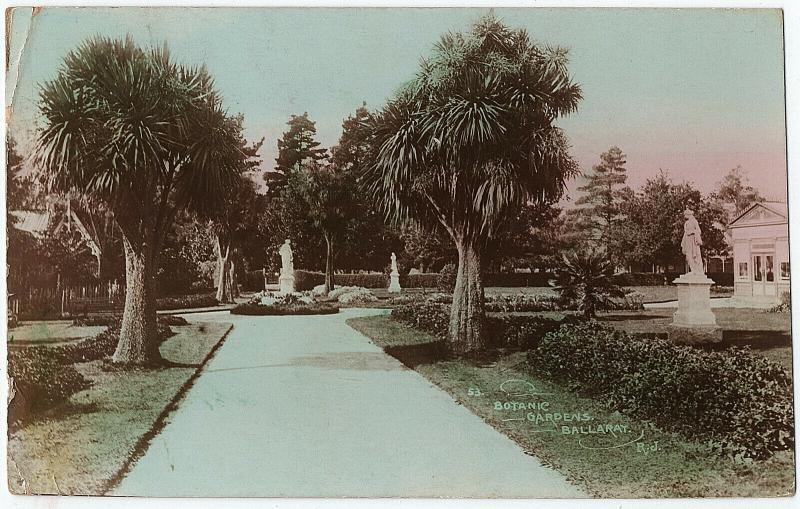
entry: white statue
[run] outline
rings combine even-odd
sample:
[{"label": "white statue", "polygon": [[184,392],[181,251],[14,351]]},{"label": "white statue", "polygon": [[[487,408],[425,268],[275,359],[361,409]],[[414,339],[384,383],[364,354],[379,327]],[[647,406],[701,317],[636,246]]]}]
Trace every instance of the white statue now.
[{"label": "white statue", "polygon": [[280,247],[279,252],[281,258],[282,266],[281,271],[281,275],[289,276],[293,276],[294,269],[293,264],[293,254],[291,249],[290,240],[286,239],[284,244]]},{"label": "white statue", "polygon": [[281,271],[279,278],[279,293],[284,294],[293,293],[295,292],[294,279],[294,274],[293,257],[290,240],[286,239],[285,243],[280,247],[279,252],[282,264]]},{"label": "white statue", "polygon": [[686,220],[684,224],[684,232],[681,244],[682,253],[685,255],[687,264],[689,268],[689,273],[705,274],[703,264],[701,249],[702,243],[701,230],[692,210],[687,208],[684,213]]},{"label": "white statue", "polygon": [[399,273],[397,265],[397,261],[396,256],[393,251],[391,254],[391,261],[390,284],[388,290],[389,293],[401,293],[401,288],[399,280]]}]

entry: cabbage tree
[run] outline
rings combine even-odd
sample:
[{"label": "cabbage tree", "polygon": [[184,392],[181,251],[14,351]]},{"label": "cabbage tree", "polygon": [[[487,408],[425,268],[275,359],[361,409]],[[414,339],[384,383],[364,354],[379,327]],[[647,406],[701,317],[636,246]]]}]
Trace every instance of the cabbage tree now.
[{"label": "cabbage tree", "polygon": [[45,123],[38,132],[34,159],[45,187],[51,193],[75,193],[105,206],[112,215],[122,234],[126,263],[126,294],[120,339],[113,357],[114,362],[129,364],[151,364],[159,361],[156,319],[156,277],[161,247],[177,213],[182,210],[207,211],[218,205],[241,165],[242,154],[238,147],[236,124],[226,113],[205,67],[185,67],[172,60],[166,47],[142,50],[129,37],[124,40],[96,37],[83,43],[65,57],[56,77],[42,86],[38,106]]},{"label": "cabbage tree", "polygon": [[450,349],[462,354],[483,348],[483,288],[481,271],[487,245],[504,227],[510,217],[526,202],[552,203],[562,195],[566,179],[577,173],[577,166],[569,154],[565,134],[554,124],[558,118],[575,111],[582,94],[578,85],[572,82],[567,70],[567,50],[534,44],[524,30],[511,30],[491,14],[479,20],[468,32],[443,34],[428,58],[423,60],[415,78],[388,102],[372,123],[372,164],[363,178],[389,217],[397,221],[412,221],[430,229],[437,223],[446,230],[458,250],[458,268],[449,328]]}]

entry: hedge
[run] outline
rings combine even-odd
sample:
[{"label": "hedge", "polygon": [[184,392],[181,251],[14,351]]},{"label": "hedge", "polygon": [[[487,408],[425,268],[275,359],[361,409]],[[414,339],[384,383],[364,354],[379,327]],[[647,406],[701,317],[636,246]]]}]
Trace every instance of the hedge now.
[{"label": "hedge", "polygon": [[194,294],[192,295],[187,295],[167,297],[158,298],[156,302],[157,309],[162,310],[166,310],[187,309],[194,308],[213,307],[219,304],[214,294]]},{"label": "hedge", "polygon": [[706,351],[687,346],[679,346],[660,339],[639,339],[627,333],[604,327],[595,321],[581,324],[569,324],[545,335],[536,348],[528,353],[528,363],[531,370],[564,382],[585,394],[605,402],[612,409],[634,417],[651,421],[665,430],[679,432],[708,442],[717,450],[736,458],[766,459],[775,451],[794,449],[794,422],[792,402],[792,382],[790,374],[778,364],[745,348],[732,348],[720,351]]},{"label": "hedge", "polygon": [[310,315],[322,315],[335,314],[339,312],[339,308],[325,303],[318,303],[299,305],[266,305],[250,303],[243,303],[230,310],[231,314],[239,315],[260,316]]}]

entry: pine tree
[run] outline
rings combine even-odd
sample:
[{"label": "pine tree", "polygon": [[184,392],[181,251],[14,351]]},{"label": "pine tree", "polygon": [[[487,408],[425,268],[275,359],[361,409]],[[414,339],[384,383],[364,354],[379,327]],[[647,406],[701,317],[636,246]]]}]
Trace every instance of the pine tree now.
[{"label": "pine tree", "polygon": [[315,122],[309,119],[308,113],[304,112],[302,116],[292,115],[287,123],[289,128],[278,141],[278,155],[275,168],[264,173],[264,178],[268,187],[267,194],[271,196],[278,196],[281,190],[285,188],[290,174],[295,171],[307,160],[318,161],[326,158],[326,149],[319,148],[320,144],[315,138],[316,134]]},{"label": "pine tree", "polygon": [[612,230],[620,215],[620,204],[630,192],[624,187],[627,179],[626,168],[626,157],[620,148],[614,146],[600,156],[601,162],[593,167],[591,172],[583,175],[587,182],[584,186],[578,187],[578,191],[584,193],[576,202],[577,208],[573,209],[570,214],[576,222],[577,229],[582,230],[585,241],[597,248],[604,248],[607,244]]}]

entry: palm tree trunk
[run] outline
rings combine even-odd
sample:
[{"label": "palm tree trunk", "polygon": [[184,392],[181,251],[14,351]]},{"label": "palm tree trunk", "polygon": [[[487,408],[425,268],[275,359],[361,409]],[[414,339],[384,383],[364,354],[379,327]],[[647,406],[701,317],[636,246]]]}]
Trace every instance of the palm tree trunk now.
[{"label": "palm tree trunk", "polygon": [[223,246],[223,241],[217,235],[216,244],[218,275],[216,299],[221,303],[229,303],[233,302],[233,296],[231,293],[231,284],[230,280],[231,272],[231,261],[230,256],[231,254],[230,245]]},{"label": "palm tree trunk", "polygon": [[334,284],[333,263],[333,249],[332,240],[329,234],[325,234],[325,238],[327,247],[326,256],[325,287],[325,293],[326,295],[335,288]]},{"label": "palm tree trunk", "polygon": [[460,238],[456,240],[459,258],[457,273],[450,318],[449,333],[450,349],[457,354],[467,354],[482,350],[485,346],[483,334],[484,308],[484,292],[481,274],[482,270],[480,250],[469,241]]},{"label": "palm tree trunk", "polygon": [[127,236],[123,236],[123,241],[126,263],[126,294],[119,341],[112,359],[114,363],[141,365],[158,363],[161,359],[158,342],[156,302],[157,247],[154,242],[132,243]]}]

